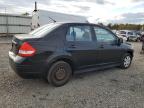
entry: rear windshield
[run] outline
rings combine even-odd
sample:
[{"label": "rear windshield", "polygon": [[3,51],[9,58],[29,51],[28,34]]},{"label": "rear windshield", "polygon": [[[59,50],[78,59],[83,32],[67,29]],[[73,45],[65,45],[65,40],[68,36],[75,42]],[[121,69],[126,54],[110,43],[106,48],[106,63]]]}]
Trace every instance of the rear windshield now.
[{"label": "rear windshield", "polygon": [[128,35],[133,35],[133,32],[128,32]]},{"label": "rear windshield", "polygon": [[33,35],[35,37],[43,37],[44,36],[59,26],[61,24],[50,23],[52,24],[48,24],[40,27],[30,32],[29,34]]},{"label": "rear windshield", "polygon": [[120,31],[120,34],[126,34],[126,32],[124,31]]}]

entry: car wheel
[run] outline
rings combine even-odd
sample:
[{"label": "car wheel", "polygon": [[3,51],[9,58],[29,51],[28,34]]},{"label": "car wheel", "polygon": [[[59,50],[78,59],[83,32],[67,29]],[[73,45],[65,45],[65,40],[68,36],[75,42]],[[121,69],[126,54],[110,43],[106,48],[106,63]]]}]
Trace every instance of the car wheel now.
[{"label": "car wheel", "polygon": [[63,85],[67,83],[69,80],[72,74],[72,70],[70,65],[67,63],[63,61],[57,61],[59,62],[54,63],[49,70],[47,77],[49,83],[54,86],[58,87]]},{"label": "car wheel", "polygon": [[135,42],[138,42],[138,39],[136,39]]},{"label": "car wheel", "polygon": [[121,65],[119,66],[123,69],[126,69],[130,67],[132,59],[131,55],[127,53],[127,54],[124,55],[122,59]]}]

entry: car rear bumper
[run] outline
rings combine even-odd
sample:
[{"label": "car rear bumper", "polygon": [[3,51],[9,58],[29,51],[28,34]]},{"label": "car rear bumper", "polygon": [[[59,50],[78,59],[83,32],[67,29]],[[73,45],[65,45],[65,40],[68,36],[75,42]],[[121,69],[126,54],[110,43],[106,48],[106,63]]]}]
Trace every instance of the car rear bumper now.
[{"label": "car rear bumper", "polygon": [[134,41],[136,41],[138,38],[129,37],[129,40]]},{"label": "car rear bumper", "polygon": [[12,69],[21,77],[26,79],[29,78],[38,78],[43,76],[44,70],[43,65],[41,64],[34,64],[28,63],[30,64],[25,64],[25,62],[26,58],[21,58],[23,57],[16,56],[11,52],[9,52],[9,63]]}]

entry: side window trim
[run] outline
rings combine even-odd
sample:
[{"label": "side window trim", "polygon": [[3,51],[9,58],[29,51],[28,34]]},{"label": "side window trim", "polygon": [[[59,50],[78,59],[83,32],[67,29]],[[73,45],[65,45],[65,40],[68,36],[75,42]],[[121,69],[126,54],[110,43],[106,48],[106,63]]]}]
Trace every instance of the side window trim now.
[{"label": "side window trim", "polygon": [[92,42],[95,42],[96,40],[96,35],[94,30],[94,26],[93,25],[89,25],[91,30],[92,40]]}]

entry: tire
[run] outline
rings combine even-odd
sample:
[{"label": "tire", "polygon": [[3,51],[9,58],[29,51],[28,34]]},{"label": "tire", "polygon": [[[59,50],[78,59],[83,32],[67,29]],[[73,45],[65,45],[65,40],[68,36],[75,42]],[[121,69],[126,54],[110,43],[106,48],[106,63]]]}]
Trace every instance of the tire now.
[{"label": "tire", "polygon": [[136,39],[135,42],[138,42],[138,39]]},{"label": "tire", "polygon": [[132,58],[130,54],[128,53],[126,53],[122,58],[122,59],[121,63],[120,68],[125,69],[129,68],[131,64]]},{"label": "tire", "polygon": [[55,63],[54,63],[49,70],[47,77],[48,82],[52,85],[57,87],[62,86],[68,82],[72,74],[72,70],[70,65],[67,63],[63,61],[59,61]]}]

